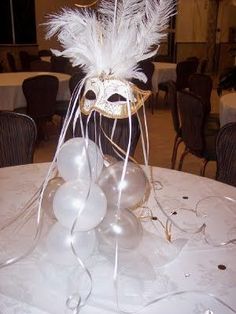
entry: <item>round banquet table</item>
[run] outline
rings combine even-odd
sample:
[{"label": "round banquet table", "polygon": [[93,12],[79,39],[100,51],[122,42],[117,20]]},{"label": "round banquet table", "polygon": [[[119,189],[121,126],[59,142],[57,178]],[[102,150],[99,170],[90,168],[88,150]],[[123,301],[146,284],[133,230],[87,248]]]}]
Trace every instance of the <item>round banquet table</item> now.
[{"label": "round banquet table", "polygon": [[69,83],[70,75],[62,73],[48,72],[13,72],[11,73],[0,73],[0,110],[12,111],[17,108],[26,106],[26,100],[23,93],[22,88],[22,84],[25,79],[35,76],[40,75],[52,75],[56,76],[59,80],[59,87],[57,96],[57,100],[69,100],[70,96]]},{"label": "round banquet table", "polygon": [[154,72],[152,78],[152,90],[155,95],[158,91],[158,84],[164,82],[166,82],[170,80],[176,81],[176,63],[158,62],[153,62],[154,66]]},{"label": "round banquet table", "polygon": [[236,92],[231,92],[233,93],[226,94],[220,97],[219,106],[220,119],[220,123],[221,127],[226,124],[232,122],[236,122]]},{"label": "round banquet table", "polygon": [[[236,313],[236,249],[235,244],[217,247],[216,244],[236,237],[236,208],[235,204],[236,189],[232,187],[213,180],[173,170],[152,167],[155,193],[165,212],[171,215],[182,228],[194,228],[205,222],[206,228],[205,233],[209,235],[214,244],[207,243],[202,233],[191,235],[172,228],[172,244],[167,243],[164,238],[164,233],[160,225],[154,221],[142,221],[143,228],[155,234],[156,240],[149,242],[150,249],[146,256],[136,255],[136,260],[131,262],[133,274],[126,277],[121,286],[122,297],[122,304],[121,309],[134,313],[176,313],[187,314],[192,313],[213,314]],[[34,251],[27,257],[10,266],[0,269],[0,313],[9,314],[17,313],[26,314],[52,314],[73,313],[65,308],[66,298],[82,283],[86,282],[82,273],[76,274],[77,266],[64,265],[62,260],[47,260],[45,240],[47,233],[54,221],[50,220],[48,215],[44,215],[45,220],[42,238]],[[8,220],[19,212],[19,208],[32,196],[41,184],[49,166],[49,163],[18,166],[0,169],[0,198],[1,208],[0,215],[1,227],[6,224]],[[118,313],[115,301],[112,278],[113,267],[101,257],[95,256],[90,256],[87,266],[91,272],[94,279],[92,294],[85,306],[81,310],[81,314],[105,314]],[[23,251],[28,240],[32,238],[34,215],[26,221],[22,229],[13,228],[11,236],[15,239],[11,241],[6,229],[1,232],[0,242],[1,262],[3,261],[3,255],[8,249],[16,255]],[[178,243],[182,243],[181,249],[176,251],[169,262],[161,264],[160,260],[156,259],[157,265],[145,265],[145,258],[153,255],[152,248],[162,251],[171,250]],[[137,308],[146,303],[171,292],[179,292],[184,290],[190,293],[178,294],[150,305],[139,312]],[[153,215],[162,220],[164,217],[156,203],[152,191],[146,206],[152,209]],[[196,216],[192,210],[198,204],[198,212]]]}]

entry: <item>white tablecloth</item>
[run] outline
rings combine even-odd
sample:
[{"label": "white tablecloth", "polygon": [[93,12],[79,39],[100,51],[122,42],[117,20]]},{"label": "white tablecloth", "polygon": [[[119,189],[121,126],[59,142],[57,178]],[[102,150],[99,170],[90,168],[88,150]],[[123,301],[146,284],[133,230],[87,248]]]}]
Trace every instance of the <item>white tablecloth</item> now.
[{"label": "white tablecloth", "polygon": [[153,93],[157,93],[158,91],[158,84],[164,82],[171,80],[176,81],[176,64],[174,63],[157,62],[153,62],[155,69],[154,67],[154,71],[152,79],[152,85]]},{"label": "white tablecloth", "polygon": [[221,127],[226,124],[232,122],[236,122],[236,92],[231,92],[233,93],[226,94],[222,96],[221,96],[219,104],[220,120]]},{"label": "white tablecloth", "polygon": [[[146,308],[140,313],[183,314],[205,314],[209,313],[220,314],[236,313],[236,249],[235,244],[224,247],[217,247],[207,244],[202,233],[194,236],[180,232],[172,228],[173,244],[184,239],[189,239],[179,255],[169,263],[163,266],[153,265],[145,266],[145,257],[142,257],[142,264],[138,258],[131,263],[133,271],[137,273],[137,277],[128,276],[123,278],[122,285],[120,289],[125,301],[122,305],[122,309],[138,313],[137,309],[144,303],[167,293],[185,290],[200,290],[202,294],[196,292],[172,297],[154,304]],[[86,276],[83,278],[83,272],[78,274],[77,267],[63,265],[63,259],[57,264],[46,260],[45,238],[30,256],[13,265],[6,268],[0,269],[0,313],[7,314],[17,313],[22,314],[52,314],[73,313],[65,310],[65,304],[67,297],[78,289],[81,284],[86,286]],[[235,198],[236,194],[236,188],[212,180],[177,171],[161,168],[154,168],[154,179],[160,181],[155,183],[158,199],[167,213],[176,211],[178,215],[171,215],[182,227],[194,229],[205,221],[206,233],[216,242],[225,241],[236,237],[236,214],[235,201],[226,201],[225,196]],[[35,164],[22,166],[5,168],[0,169],[0,202],[1,206],[0,219],[2,227],[17,212],[17,208],[33,195],[44,178],[48,164]],[[105,314],[118,313],[115,303],[112,278],[113,270],[109,262],[95,256],[88,260],[88,266],[94,279],[94,288],[92,294],[86,306],[81,310],[81,314]],[[14,227],[12,231],[14,237],[13,246],[19,254],[27,246],[27,242],[32,236],[32,227],[29,220],[18,236]],[[167,245],[160,223],[143,222],[144,228],[151,232],[156,233],[156,240],[152,240],[148,245],[153,248],[163,250],[163,245]],[[162,220],[163,216],[151,193],[147,206],[153,211],[153,215]],[[0,258],[10,246],[10,237],[2,233],[0,239]],[[198,207],[198,212],[202,214],[198,217],[191,211],[199,200],[203,200]],[[219,298],[234,309],[234,312],[215,299]],[[46,219],[43,235],[47,233],[50,223]],[[150,249],[146,257],[152,254]]]},{"label": "white tablecloth", "polygon": [[70,75],[65,74],[61,73],[49,72],[18,72],[16,73],[0,73],[0,110],[5,110],[12,111],[17,108],[26,106],[26,100],[23,93],[22,88],[22,84],[24,80],[30,77],[41,75],[52,75],[56,76],[59,80],[59,87],[57,96],[57,100],[69,100],[70,96],[69,83]]}]

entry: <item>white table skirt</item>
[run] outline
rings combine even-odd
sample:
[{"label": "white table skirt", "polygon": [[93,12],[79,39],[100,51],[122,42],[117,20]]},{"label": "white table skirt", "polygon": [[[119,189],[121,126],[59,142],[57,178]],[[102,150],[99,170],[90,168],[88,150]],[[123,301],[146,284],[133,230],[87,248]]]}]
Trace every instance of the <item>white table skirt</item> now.
[{"label": "white table skirt", "polygon": [[152,89],[154,94],[156,94],[158,91],[158,84],[164,82],[166,82],[170,80],[176,81],[176,63],[155,62],[154,62],[153,61],[154,67],[154,72],[152,78]]},{"label": "white table skirt", "polygon": [[[138,313],[138,304],[142,304],[170,292],[185,290],[202,290],[202,295],[195,292],[183,295],[178,295],[154,304],[139,313],[160,313],[203,314],[210,313],[229,314],[233,312],[208,294],[213,294],[231,307],[236,311],[236,246],[215,247],[206,243],[202,234],[191,236],[173,228],[172,233],[174,243],[182,238],[189,239],[180,254],[170,263],[160,267],[153,265],[140,272],[140,277],[127,277],[120,290],[126,302],[122,305],[122,309]],[[67,298],[81,282],[86,282],[83,277],[78,276],[77,266],[71,266],[50,262],[45,259],[45,240],[43,240],[31,255],[17,263],[6,268],[0,269],[0,313],[9,314],[17,313],[24,314],[53,314],[72,313],[65,310],[65,303]],[[219,242],[236,236],[236,213],[235,202],[225,202],[224,196],[235,198],[236,194],[236,188],[212,180],[181,172],[162,168],[153,168],[156,188],[163,187],[156,191],[159,201],[167,213],[177,211],[174,219],[184,228],[194,228],[206,222],[207,227],[206,231],[212,239]],[[1,206],[0,219],[2,226],[17,212],[17,208],[33,195],[41,183],[48,168],[48,164],[34,164],[0,169],[0,202]],[[88,260],[89,268],[94,279],[94,289],[87,305],[81,310],[81,314],[105,314],[118,313],[115,302],[112,277],[113,267],[106,261],[95,256]],[[163,249],[164,237],[162,229],[158,223],[143,222],[143,226],[150,232],[156,233],[156,241],[151,241],[150,245]],[[25,244],[23,239],[30,240],[30,221],[21,233],[21,242],[17,236],[12,246],[21,253]],[[159,219],[164,219],[151,194],[147,205]],[[181,208],[193,209],[200,199],[205,199],[199,208],[206,215],[198,217],[189,210],[177,210]],[[4,249],[9,247],[9,243],[1,234],[0,241],[1,262]],[[46,219],[43,234],[46,234],[52,222]],[[134,271],[143,266],[137,259],[133,264]],[[220,270],[217,265],[225,265],[226,270]]]},{"label": "white table skirt", "polygon": [[59,87],[57,96],[57,100],[69,100],[70,96],[69,83],[70,75],[62,73],[48,72],[19,72],[15,73],[0,73],[0,110],[5,110],[12,111],[17,108],[26,106],[26,100],[23,93],[22,88],[22,84],[25,79],[35,76],[40,75],[52,75],[56,76],[59,80]]},{"label": "white table skirt", "polygon": [[236,122],[236,92],[231,92],[233,93],[226,94],[222,96],[221,97],[219,103],[220,121],[221,127],[226,124],[232,122]]}]

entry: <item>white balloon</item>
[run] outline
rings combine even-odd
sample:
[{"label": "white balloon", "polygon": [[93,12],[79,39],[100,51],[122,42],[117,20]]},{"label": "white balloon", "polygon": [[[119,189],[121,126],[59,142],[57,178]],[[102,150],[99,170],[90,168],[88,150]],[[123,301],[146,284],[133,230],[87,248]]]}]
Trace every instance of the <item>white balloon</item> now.
[{"label": "white balloon", "polygon": [[140,221],[133,213],[126,209],[122,209],[119,214],[119,216],[115,208],[109,208],[106,215],[104,219],[99,225],[96,230],[97,230],[97,235],[100,245],[104,245],[110,247],[108,246],[115,248],[116,241],[118,241],[119,248],[126,249],[131,249],[136,248],[139,244],[142,238],[143,229]]},{"label": "white balloon", "polygon": [[72,237],[69,229],[67,229],[57,222],[52,227],[47,236],[46,243],[46,247],[47,257],[52,261],[57,264],[68,265],[72,265],[77,262],[76,257],[72,251],[71,245],[71,241],[73,241],[73,246],[77,255],[80,259],[84,261],[86,259],[92,254],[95,247],[96,242],[95,231],[93,230],[88,231],[84,232],[75,232]]},{"label": "white balloon", "polygon": [[51,219],[56,220],[56,218],[53,211],[53,202],[54,196],[57,190],[65,181],[60,177],[55,177],[50,180],[49,181],[45,189],[43,196],[42,203],[42,207],[45,211],[46,213]]},{"label": "white balloon", "polygon": [[66,181],[78,179],[83,179],[90,180],[90,172],[92,181],[95,181],[99,176],[102,170],[103,166],[103,158],[98,146],[91,140],[80,137],[76,137],[69,140],[63,144],[58,154],[57,161],[58,170],[61,176]]},{"label": "white balloon", "polygon": [[64,183],[57,191],[54,198],[53,203],[53,207],[55,215],[59,222],[64,226],[68,228],[72,228],[76,218],[78,217],[76,228],[77,231],[86,231],[95,228],[103,219],[106,213],[107,203],[105,195],[99,186],[94,183],[89,184],[87,181],[77,180]]},{"label": "white balloon", "polygon": [[103,156],[104,160],[104,166],[107,167],[108,167],[118,162],[118,160],[114,157],[107,154],[106,154]]},{"label": "white balloon", "polygon": [[128,162],[126,170],[124,179],[121,186],[121,178],[124,165],[124,161],[118,161],[103,170],[98,180],[98,184],[102,189],[106,195],[107,201],[110,206],[115,206],[118,202],[119,191],[121,190],[120,209],[134,209],[142,205],[149,195],[150,189],[150,185],[147,177],[142,168],[138,165],[132,162]]}]

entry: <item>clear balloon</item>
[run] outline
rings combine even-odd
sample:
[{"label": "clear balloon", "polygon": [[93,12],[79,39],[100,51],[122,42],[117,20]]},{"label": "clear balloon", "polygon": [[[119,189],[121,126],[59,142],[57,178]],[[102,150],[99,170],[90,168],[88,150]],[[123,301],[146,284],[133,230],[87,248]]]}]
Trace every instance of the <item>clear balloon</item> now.
[{"label": "clear balloon", "polygon": [[71,229],[77,217],[78,217],[76,228],[77,231],[86,231],[94,228],[101,222],[104,217],[106,213],[107,203],[106,198],[103,192],[99,186],[94,183],[90,183],[86,181],[78,180],[65,182],[57,191],[54,198],[53,203],[53,207],[55,215],[59,222],[64,226]]},{"label": "clear balloon", "polygon": [[42,207],[45,211],[48,216],[53,219],[56,220],[56,218],[53,209],[53,202],[54,196],[57,190],[61,185],[65,183],[65,181],[60,177],[53,177],[48,183],[44,191],[42,202]]},{"label": "clear balloon", "polygon": [[117,211],[113,208],[109,208],[105,217],[102,221],[97,228],[97,234],[98,240],[100,245],[104,245],[114,247],[117,239],[119,248],[127,249],[131,249],[136,248],[139,244],[142,238],[142,233],[143,229],[141,224],[137,217],[131,212],[128,210],[124,209],[119,212],[119,217]]},{"label": "clear balloon", "polygon": [[104,158],[104,163],[105,167],[108,167],[118,162],[118,160],[114,157],[107,154],[105,154],[103,158]]},{"label": "clear balloon", "polygon": [[57,160],[58,171],[65,181],[73,180],[78,179],[84,179],[88,181],[91,179],[94,181],[98,178],[102,170],[103,166],[103,158],[98,146],[91,140],[80,137],[76,137],[69,140],[63,144],[60,150],[58,155]]},{"label": "clear balloon", "polygon": [[150,185],[148,180],[144,172],[140,166],[131,162],[128,162],[124,180],[121,184],[121,178],[124,165],[124,161],[120,161],[106,168],[104,168],[98,181],[99,186],[100,186],[106,195],[108,204],[112,206],[113,205],[117,204],[120,189],[122,191],[121,196],[120,204],[120,208],[134,209],[143,204],[149,195],[150,189]]},{"label": "clear balloon", "polygon": [[95,231],[93,230],[88,231],[84,232],[75,232],[72,237],[69,229],[67,229],[57,222],[52,227],[47,236],[46,241],[46,246],[47,258],[53,262],[57,264],[68,265],[72,265],[77,262],[76,257],[72,251],[71,245],[71,241],[73,242],[73,246],[78,257],[83,261],[87,259],[93,252],[96,244],[96,240]]}]

